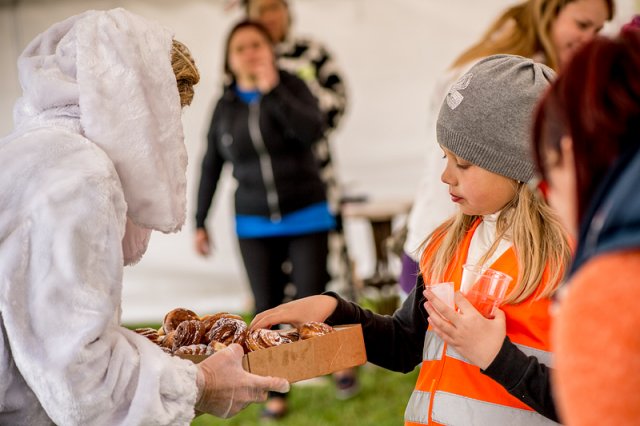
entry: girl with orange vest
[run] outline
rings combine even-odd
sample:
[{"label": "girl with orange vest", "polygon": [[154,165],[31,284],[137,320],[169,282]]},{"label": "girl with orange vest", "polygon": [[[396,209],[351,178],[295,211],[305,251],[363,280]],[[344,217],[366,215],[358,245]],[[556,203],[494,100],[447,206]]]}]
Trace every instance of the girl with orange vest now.
[{"label": "girl with orange vest", "polygon": [[[552,69],[528,59],[511,55],[495,55],[480,61],[451,87],[443,103],[437,123],[437,136],[447,160],[442,178],[459,210],[427,239],[416,288],[393,316],[377,315],[331,293],[298,300],[261,313],[253,320],[252,327],[266,327],[281,323],[300,324],[306,321],[325,321],[330,324],[362,323],[368,360],[391,370],[409,372],[421,363],[419,377],[405,413],[405,425],[534,425],[553,424],[557,417],[549,385],[551,361],[549,338],[550,321],[549,304],[570,258],[570,248],[562,227],[550,209],[526,184],[534,177],[534,162],[529,150],[529,134],[532,110],[553,76]],[[492,319],[485,318],[458,292],[455,298],[458,311],[449,308],[425,288],[425,284],[453,281],[456,291],[460,289],[462,265],[468,263],[482,265],[506,273],[513,278],[504,303]]]}]

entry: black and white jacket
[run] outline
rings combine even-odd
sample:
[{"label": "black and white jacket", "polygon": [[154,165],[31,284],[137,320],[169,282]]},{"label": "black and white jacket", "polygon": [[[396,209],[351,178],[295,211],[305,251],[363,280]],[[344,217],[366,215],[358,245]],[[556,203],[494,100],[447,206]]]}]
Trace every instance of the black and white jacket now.
[{"label": "black and white jacket", "polygon": [[239,99],[233,87],[226,87],[215,108],[208,136],[208,147],[202,163],[196,218],[196,227],[203,228],[224,163],[228,161],[233,165],[233,175],[238,183],[235,195],[236,214],[266,216],[276,221],[283,215],[326,200],[326,190],[319,174],[319,167],[311,148],[324,134],[324,121],[316,100],[302,80],[284,71],[279,71],[280,82],[272,91],[266,94],[257,102],[248,104]]},{"label": "black and white jacket", "polygon": [[323,44],[314,39],[303,37],[288,36],[285,40],[277,44],[275,48],[278,59],[278,66],[302,79],[317,99],[325,120],[325,136],[314,145],[314,152],[319,162],[321,170],[321,176],[328,188],[330,201],[335,209],[340,195],[329,143],[330,133],[338,127],[347,107],[347,92],[344,80],[333,56]]}]

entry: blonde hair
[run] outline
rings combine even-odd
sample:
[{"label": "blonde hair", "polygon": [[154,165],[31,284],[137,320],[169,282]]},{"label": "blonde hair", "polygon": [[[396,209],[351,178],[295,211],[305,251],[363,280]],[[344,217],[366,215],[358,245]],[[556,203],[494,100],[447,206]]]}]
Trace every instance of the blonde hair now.
[{"label": "blonde hair", "polygon": [[[550,38],[551,27],[561,10],[568,4],[576,0],[527,0],[505,10],[493,23],[478,42],[462,53],[452,64],[452,69],[478,59],[495,54],[512,54],[530,58],[539,53],[544,55],[546,65],[557,71],[558,65],[558,58]],[[609,11],[608,19],[612,19],[614,12],[613,0],[604,0]]]},{"label": "blonde hair", "polygon": [[171,63],[175,75],[182,107],[190,105],[194,96],[194,91],[193,86],[199,82],[200,76],[194,60],[186,46],[177,40],[173,40],[171,55]]},{"label": "blonde hair", "polygon": [[[485,263],[496,250],[501,239],[508,238],[512,243],[516,254],[519,267],[515,287],[507,296],[504,303],[509,304],[520,303],[535,293],[542,280],[544,271],[548,267],[548,279],[545,288],[540,291],[536,298],[550,297],[557,289],[570,262],[571,252],[567,234],[554,213],[546,203],[538,198],[526,184],[513,181],[516,186],[516,195],[502,210],[497,221],[497,238],[478,263]],[[471,216],[460,213],[449,219],[432,233],[422,245],[428,244],[434,237],[443,239],[433,256],[424,259],[421,263],[421,273],[428,277],[430,282],[441,282],[448,267],[452,262],[458,261],[458,249],[465,235],[480,216]]]}]

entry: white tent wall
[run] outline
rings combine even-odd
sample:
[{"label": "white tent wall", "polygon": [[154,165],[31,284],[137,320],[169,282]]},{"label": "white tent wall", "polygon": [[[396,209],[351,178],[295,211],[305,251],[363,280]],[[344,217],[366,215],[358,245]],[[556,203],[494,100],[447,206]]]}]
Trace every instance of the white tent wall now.
[{"label": "white tent wall", "polygon": [[[295,32],[316,36],[330,47],[345,75],[349,91],[349,109],[341,127],[335,135],[334,147],[340,174],[349,191],[373,197],[413,197],[424,161],[425,123],[429,93],[435,81],[460,51],[478,38],[491,19],[513,0],[291,0]],[[189,46],[201,71],[202,79],[197,87],[194,102],[183,114],[189,159],[188,180],[188,220],[182,232],[172,235],[153,234],[148,253],[139,264],[125,271],[123,319],[130,322],[159,320],[163,313],[177,306],[185,306],[200,312],[244,310],[251,306],[250,292],[234,236],[232,196],[233,183],[228,172],[218,191],[208,225],[215,240],[215,255],[207,259],[198,258],[192,249],[193,217],[200,165],[213,104],[220,93],[223,46],[228,29],[241,15],[240,9],[224,10],[228,1],[214,0],[139,0],[117,1],[83,0],[13,0],[0,3],[0,136],[12,130],[12,107],[20,92],[15,64],[17,56],[34,36],[55,22],[85,10],[123,7],[157,21],[174,30],[177,38]],[[366,224],[353,221],[347,225],[348,245],[362,275],[367,275],[373,269],[373,249]],[[610,32],[629,19],[638,6],[635,0],[617,1],[618,12]]]}]

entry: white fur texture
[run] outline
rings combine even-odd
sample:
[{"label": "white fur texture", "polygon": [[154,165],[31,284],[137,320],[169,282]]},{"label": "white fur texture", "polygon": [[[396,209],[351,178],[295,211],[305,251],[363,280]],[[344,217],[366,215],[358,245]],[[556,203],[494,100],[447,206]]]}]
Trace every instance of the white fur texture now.
[{"label": "white fur texture", "polygon": [[0,371],[0,424],[187,425],[194,415],[196,366],[166,355],[151,342],[119,325],[123,264],[137,261],[145,251],[151,229],[176,232],[184,222],[186,157],[182,131],[178,93],[169,60],[172,35],[161,27],[120,9],[103,12],[92,11],[58,23],[36,38],[19,58],[19,71],[24,94],[14,109],[16,130],[0,142]]}]

